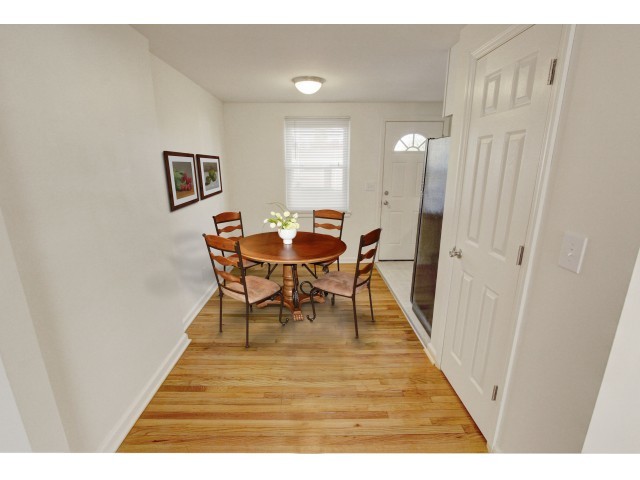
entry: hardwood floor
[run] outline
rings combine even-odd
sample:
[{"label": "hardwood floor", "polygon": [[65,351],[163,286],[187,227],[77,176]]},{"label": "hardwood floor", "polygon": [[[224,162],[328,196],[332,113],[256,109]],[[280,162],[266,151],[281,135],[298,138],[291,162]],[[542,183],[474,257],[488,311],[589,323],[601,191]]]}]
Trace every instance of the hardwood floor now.
[{"label": "hardwood floor", "polygon": [[[355,339],[351,300],[337,297],[334,307],[330,302],[317,306],[318,318],[314,321],[289,322],[284,328],[277,322],[278,308],[274,306],[254,310],[250,317],[250,348],[244,349],[244,305],[225,296],[223,306],[223,333],[218,332],[218,298],[216,292],[186,332],[192,342],[119,448],[119,452],[297,452],[301,453],[428,452],[487,452],[485,440],[441,372],[431,365],[419,341],[378,273],[374,272],[372,284],[375,322],[371,322],[367,292],[359,293],[357,302],[360,339]],[[259,275],[267,272],[257,267],[249,272]],[[341,265],[341,269],[353,271],[353,265]],[[303,311],[310,314],[310,305],[305,305]],[[301,270],[301,280],[307,279]]]}]

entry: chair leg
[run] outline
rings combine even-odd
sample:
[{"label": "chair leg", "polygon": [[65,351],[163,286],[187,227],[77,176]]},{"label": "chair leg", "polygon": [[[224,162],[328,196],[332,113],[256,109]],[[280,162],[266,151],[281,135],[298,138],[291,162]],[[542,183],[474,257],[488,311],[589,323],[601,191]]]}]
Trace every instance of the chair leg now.
[{"label": "chair leg", "polygon": [[245,312],[246,320],[246,337],[245,348],[249,348],[249,304],[246,304]]},{"label": "chair leg", "polygon": [[219,332],[222,332],[222,308],[223,294],[221,290],[220,289],[219,298]]},{"label": "chair leg", "polygon": [[335,304],[335,294],[332,294],[331,305],[334,306]]},{"label": "chair leg", "polygon": [[317,276],[316,267],[314,264],[314,271],[311,270],[307,265],[308,264],[303,264],[303,265],[312,276],[317,279],[318,278]]},{"label": "chair leg", "polygon": [[356,307],[356,303],[355,294],[352,298],[353,308],[354,317],[355,333],[355,338],[359,338],[358,331],[357,316]]},{"label": "chair leg", "polygon": [[289,318],[286,318],[284,322],[282,320],[282,315],[284,299],[284,295],[282,291],[279,292],[280,298],[280,302],[279,319],[279,323],[283,326],[287,324],[289,320]]},{"label": "chair leg", "polygon": [[306,316],[308,320],[312,322],[315,320],[316,316],[314,297],[314,295],[319,292],[315,289],[312,289],[309,294],[311,306],[312,307],[313,317],[307,316],[309,315]]},{"label": "chair leg", "polygon": [[371,316],[372,322],[375,322],[372,303],[372,296],[371,292],[370,283],[367,285],[369,296],[370,304]]},{"label": "chair leg", "polygon": [[269,279],[274,270],[276,269],[278,264],[274,264],[272,268],[270,263],[267,264],[268,268],[268,272],[266,277],[264,278]]}]

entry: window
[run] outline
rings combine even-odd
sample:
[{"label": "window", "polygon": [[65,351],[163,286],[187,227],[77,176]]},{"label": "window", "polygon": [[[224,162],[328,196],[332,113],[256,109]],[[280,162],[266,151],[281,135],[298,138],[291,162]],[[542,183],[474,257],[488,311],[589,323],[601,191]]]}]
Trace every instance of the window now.
[{"label": "window", "polygon": [[289,209],[297,211],[307,211],[326,208],[344,211],[348,211],[349,160],[350,138],[350,118],[285,117],[285,160],[286,182],[286,204]]},{"label": "window", "polygon": [[403,136],[396,144],[394,148],[394,152],[426,151],[426,144],[427,140],[424,136],[420,134],[415,133]]}]

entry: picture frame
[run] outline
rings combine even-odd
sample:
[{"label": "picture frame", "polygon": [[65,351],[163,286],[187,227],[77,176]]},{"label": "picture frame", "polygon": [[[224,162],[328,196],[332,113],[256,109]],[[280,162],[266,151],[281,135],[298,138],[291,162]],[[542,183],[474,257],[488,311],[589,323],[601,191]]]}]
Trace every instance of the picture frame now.
[{"label": "picture frame", "polygon": [[219,156],[197,154],[196,157],[200,196],[201,201],[222,192],[222,188],[220,164]]},{"label": "picture frame", "polygon": [[163,154],[165,166],[168,192],[170,204],[170,210],[173,211],[199,201],[196,177],[196,170],[194,154],[168,151],[164,151]]}]

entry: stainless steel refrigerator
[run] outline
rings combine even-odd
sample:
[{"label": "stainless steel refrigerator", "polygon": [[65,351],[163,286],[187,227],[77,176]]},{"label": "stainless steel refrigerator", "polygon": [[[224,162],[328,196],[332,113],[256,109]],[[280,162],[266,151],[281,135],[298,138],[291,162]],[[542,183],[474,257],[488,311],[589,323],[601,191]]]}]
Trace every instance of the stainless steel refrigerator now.
[{"label": "stainless steel refrigerator", "polygon": [[417,317],[424,326],[428,334],[431,335],[439,254],[448,163],[450,144],[450,136],[436,139],[429,139],[427,147],[427,155],[423,181],[423,190],[420,209],[411,293],[412,308]]}]

